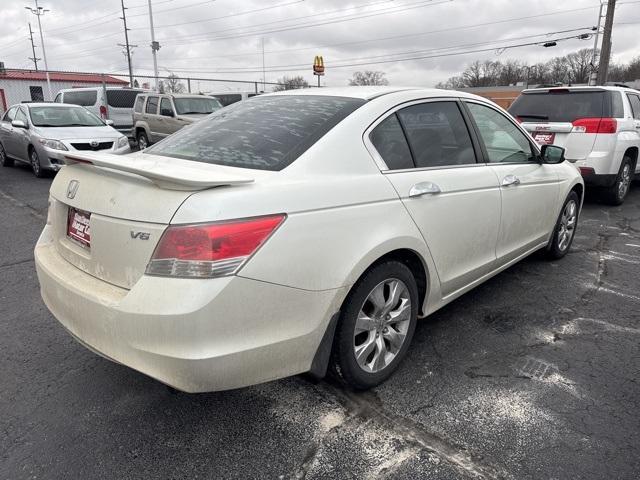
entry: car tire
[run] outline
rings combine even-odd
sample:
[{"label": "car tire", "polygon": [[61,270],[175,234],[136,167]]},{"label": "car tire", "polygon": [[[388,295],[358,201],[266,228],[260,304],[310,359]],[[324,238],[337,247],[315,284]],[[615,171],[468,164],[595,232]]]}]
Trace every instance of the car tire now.
[{"label": "car tire", "polygon": [[568,196],[563,205],[554,229],[553,235],[547,250],[547,256],[552,259],[559,259],[565,256],[570,249],[575,233],[577,225],[579,210],[579,204],[580,200],[576,192],[572,191]]},{"label": "car tire", "polygon": [[0,164],[4,167],[12,167],[14,164],[14,160],[10,158],[6,155],[6,152],[2,144],[0,142]]},{"label": "car tire", "polygon": [[609,204],[615,206],[621,205],[624,201],[628,193],[633,177],[633,163],[630,157],[625,156],[622,161],[619,171],[614,184],[605,190],[604,195],[605,201]]},{"label": "car tire", "polygon": [[149,140],[147,134],[143,131],[139,131],[137,134],[136,139],[138,146],[138,147],[141,151],[149,146]]},{"label": "car tire", "polygon": [[30,162],[34,175],[38,178],[42,178],[45,176],[45,172],[42,168],[39,157],[35,149],[31,148],[29,152],[29,156]]},{"label": "car tire", "polygon": [[389,377],[397,368],[406,354],[413,336],[417,320],[419,296],[415,278],[407,266],[397,261],[385,261],[370,268],[353,287],[344,303],[336,329],[330,363],[330,370],[334,378],[343,384],[357,390],[364,390],[377,386]]}]

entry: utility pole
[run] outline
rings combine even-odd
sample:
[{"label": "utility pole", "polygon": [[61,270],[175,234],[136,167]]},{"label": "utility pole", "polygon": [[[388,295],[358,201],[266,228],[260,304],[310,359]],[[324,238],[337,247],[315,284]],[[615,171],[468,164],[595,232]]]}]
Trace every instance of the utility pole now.
[{"label": "utility pole", "polygon": [[592,71],[591,72],[589,80],[589,85],[593,86],[597,84],[597,79],[598,71],[596,67],[598,60],[598,43],[601,25],[602,15],[603,10],[604,6],[603,0],[601,0],[599,9],[598,20],[595,34],[594,35],[594,42],[592,54],[591,67]]},{"label": "utility pole", "polygon": [[34,62],[35,71],[38,71],[38,66],[37,62],[41,59],[36,57],[35,46],[33,38],[33,34],[30,22],[29,23],[28,22],[31,45],[32,47],[33,57],[27,57]]},{"label": "utility pole", "polygon": [[41,44],[42,49],[43,53],[43,57],[45,66],[45,72],[49,97],[49,101],[53,98],[50,79],[47,59],[46,54],[45,45],[43,36],[43,32],[40,17],[50,10],[42,8],[38,4],[38,0],[34,0],[36,8],[34,9],[30,7],[24,7],[37,16],[39,32],[40,32]]},{"label": "utility pole", "polygon": [[607,81],[611,50],[611,40],[613,23],[616,0],[608,0],[603,36],[602,47],[600,57],[597,80],[597,85],[603,85]]},{"label": "utility pole", "polygon": [[264,41],[264,37],[261,38],[262,52],[262,64],[263,82],[262,91],[266,93],[266,83],[265,62],[265,58]]},{"label": "utility pole", "polygon": [[131,47],[129,43],[128,35],[128,31],[126,17],[126,9],[124,5],[124,0],[121,0],[122,14],[121,20],[122,19],[124,24],[125,44],[126,45],[122,45],[126,48],[126,54],[128,65],[129,76],[130,82],[130,86],[133,87],[133,75],[131,59]]},{"label": "utility pole", "polygon": [[157,52],[160,48],[160,43],[155,41],[154,29],[153,20],[152,5],[151,0],[148,0],[149,18],[150,22],[151,40],[151,46],[153,58],[154,69],[155,85],[155,90],[158,91],[159,89],[158,73],[157,58]]}]

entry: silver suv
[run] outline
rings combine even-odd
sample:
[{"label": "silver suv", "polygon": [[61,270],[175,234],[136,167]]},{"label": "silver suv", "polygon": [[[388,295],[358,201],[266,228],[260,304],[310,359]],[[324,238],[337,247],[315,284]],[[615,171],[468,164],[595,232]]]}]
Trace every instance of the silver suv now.
[{"label": "silver suv", "polygon": [[145,93],[137,96],[133,111],[133,136],[137,140],[139,148],[143,149],[150,145],[179,130],[183,127],[199,120],[222,107],[219,101],[215,98],[203,95],[165,94]]},{"label": "silver suv", "polygon": [[508,111],[521,122],[539,144],[554,144],[565,148],[567,160],[574,162],[579,169],[587,186],[602,189],[609,204],[620,205],[627,195],[634,173],[640,173],[638,154],[640,147],[640,91],[618,86],[603,86],[593,87],[570,87],[540,88],[524,90],[511,106]]}]

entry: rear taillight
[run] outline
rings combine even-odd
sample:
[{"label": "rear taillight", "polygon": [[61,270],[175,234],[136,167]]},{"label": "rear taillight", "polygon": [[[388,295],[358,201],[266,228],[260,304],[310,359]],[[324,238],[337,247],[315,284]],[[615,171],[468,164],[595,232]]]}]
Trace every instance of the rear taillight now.
[{"label": "rear taillight", "polygon": [[101,105],[99,109],[100,115],[100,117],[104,120],[108,119],[108,115],[107,108],[105,105]]},{"label": "rear taillight", "polygon": [[586,176],[595,174],[595,170],[593,168],[589,167],[579,167],[580,172],[582,176]]},{"label": "rear taillight", "polygon": [[615,118],[580,118],[582,119],[577,119],[572,122],[573,127],[571,132],[582,133],[589,133],[612,134],[617,132],[617,122]]},{"label": "rear taillight", "polygon": [[146,269],[146,274],[162,276],[197,278],[209,278],[235,274],[246,260],[260,247],[285,219],[285,214],[267,216],[206,224],[168,226],[162,236]]}]

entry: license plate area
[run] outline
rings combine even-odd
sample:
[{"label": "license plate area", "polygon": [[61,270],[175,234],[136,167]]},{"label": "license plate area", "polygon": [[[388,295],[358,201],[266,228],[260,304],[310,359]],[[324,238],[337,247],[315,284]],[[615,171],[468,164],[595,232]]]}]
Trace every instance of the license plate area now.
[{"label": "license plate area", "polygon": [[85,248],[90,249],[91,238],[90,223],[90,219],[91,213],[76,209],[69,206],[67,224],[67,237],[71,239]]},{"label": "license plate area", "polygon": [[555,139],[555,133],[545,132],[534,132],[533,135],[534,140],[540,145],[549,145],[554,143]]}]

